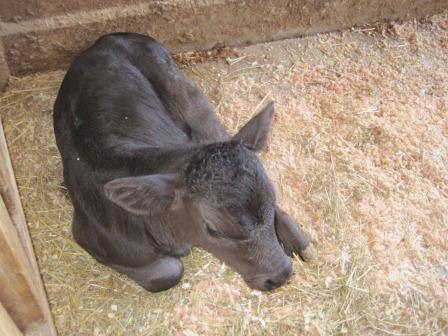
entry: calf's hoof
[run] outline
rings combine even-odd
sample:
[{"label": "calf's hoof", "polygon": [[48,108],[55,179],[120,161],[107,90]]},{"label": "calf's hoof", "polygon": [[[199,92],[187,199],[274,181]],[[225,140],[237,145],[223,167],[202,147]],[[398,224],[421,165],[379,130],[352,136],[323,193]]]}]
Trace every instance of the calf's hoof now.
[{"label": "calf's hoof", "polygon": [[307,262],[311,262],[316,260],[318,257],[318,252],[317,250],[311,242],[310,242],[307,247],[299,252],[299,255],[303,261]]}]

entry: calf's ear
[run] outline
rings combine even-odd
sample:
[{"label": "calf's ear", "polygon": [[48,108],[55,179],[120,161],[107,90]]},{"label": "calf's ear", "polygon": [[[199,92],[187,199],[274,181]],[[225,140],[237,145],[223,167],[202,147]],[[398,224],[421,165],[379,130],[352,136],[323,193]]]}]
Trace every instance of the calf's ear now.
[{"label": "calf's ear", "polygon": [[104,193],[109,200],[130,212],[137,215],[147,215],[152,214],[166,210],[173,204],[176,194],[176,188],[178,185],[179,176],[175,174],[165,174],[163,175],[150,175],[134,177],[119,178],[106,183],[104,187]]},{"label": "calf's ear", "polygon": [[274,113],[275,111],[274,106],[274,102],[271,101],[263,110],[254,117],[244,126],[240,130],[233,138],[233,140],[242,142],[247,145],[252,149],[257,152],[263,150],[266,146],[268,142],[268,139],[272,124]]}]

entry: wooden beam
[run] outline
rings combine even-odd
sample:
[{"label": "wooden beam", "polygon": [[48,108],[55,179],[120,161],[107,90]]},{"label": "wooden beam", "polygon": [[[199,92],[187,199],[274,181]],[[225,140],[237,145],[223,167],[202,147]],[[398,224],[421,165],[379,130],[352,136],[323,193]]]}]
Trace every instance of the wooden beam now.
[{"label": "wooden beam", "polygon": [[18,234],[26,253],[27,257],[30,261],[35,259],[34,253],[29,233],[19,195],[11,162],[3,129],[1,118],[0,119],[0,193],[7,208],[12,221],[16,228]]},{"label": "wooden beam", "polygon": [[[1,261],[4,255],[5,261],[10,262],[9,266],[21,266],[24,273],[18,273],[14,275],[28,283],[30,293],[35,300],[40,312],[38,315],[32,315],[37,313],[27,301],[24,302],[26,306],[30,306],[29,318],[24,320],[23,324],[15,323],[24,331],[29,325],[24,324],[36,319],[39,314],[41,320],[45,326],[39,329],[47,330],[46,335],[51,336],[57,336],[44,287],[39,271],[27,225],[20,199],[5,139],[2,123],[0,117],[0,195],[2,199],[1,204],[1,234],[7,234],[3,237],[0,237],[0,243],[13,248],[8,256],[2,246],[0,246],[0,261]],[[8,311],[13,320],[15,315],[8,309],[12,309],[12,302],[8,303],[8,307],[1,297],[2,287],[7,286],[15,287],[15,282],[7,283],[0,281],[0,300]],[[6,264],[0,262],[0,280],[4,275],[6,280],[5,270]],[[17,307],[13,309],[19,311],[24,308]],[[15,303],[20,304],[20,300]],[[36,322],[32,325],[36,326]]]},{"label": "wooden beam", "polygon": [[33,284],[30,264],[24,252],[19,239],[5,207],[3,200],[0,198],[0,276],[0,300],[20,330],[25,330],[28,325],[36,321],[42,320],[43,316]]},{"label": "wooden beam", "polygon": [[8,313],[5,309],[1,303],[0,304],[0,336],[23,336],[23,335],[12,320]]}]

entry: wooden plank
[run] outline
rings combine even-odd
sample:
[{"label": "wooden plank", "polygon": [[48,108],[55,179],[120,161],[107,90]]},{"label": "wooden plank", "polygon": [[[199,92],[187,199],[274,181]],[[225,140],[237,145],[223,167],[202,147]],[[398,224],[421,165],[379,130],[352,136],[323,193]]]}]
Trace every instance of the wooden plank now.
[{"label": "wooden plank", "polygon": [[10,219],[2,199],[0,198],[0,276],[0,300],[9,314],[16,324],[21,330],[26,330],[27,326],[32,323],[43,319],[43,314],[36,295],[30,271],[31,270],[29,262],[23,250],[19,239]]},{"label": "wooden plank", "polygon": [[[43,318],[44,328],[40,328],[47,330],[46,336],[57,336],[44,287],[39,271],[26,221],[20,199],[11,163],[1,120],[0,117],[0,195],[3,199],[2,203],[6,209],[4,216],[8,215],[9,221],[15,228],[15,232],[20,242],[22,258],[22,263],[27,265],[28,273],[27,273],[33,287],[34,294],[40,307]],[[0,274],[4,266],[0,263]],[[0,247],[0,254],[3,252]]]},{"label": "wooden plank", "polygon": [[8,313],[5,309],[1,303],[0,304],[0,336],[23,336],[23,335],[12,320]]},{"label": "wooden plank", "polygon": [[19,195],[12,166],[11,163],[2,124],[1,117],[0,120],[0,193],[7,208],[13,223],[16,227],[17,232],[27,255],[28,259],[31,261],[35,259],[34,253],[29,233]]}]

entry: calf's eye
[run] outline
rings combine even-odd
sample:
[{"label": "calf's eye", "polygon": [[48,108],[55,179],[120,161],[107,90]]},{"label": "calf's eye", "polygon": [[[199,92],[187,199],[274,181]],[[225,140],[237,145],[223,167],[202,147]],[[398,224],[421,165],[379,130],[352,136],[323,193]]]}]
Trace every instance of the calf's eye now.
[{"label": "calf's eye", "polygon": [[215,238],[232,240],[239,241],[243,241],[248,239],[248,237],[245,237],[241,235],[234,235],[218,231],[212,228],[207,224],[206,226],[207,232],[209,235]]},{"label": "calf's eye", "polygon": [[249,231],[251,231],[255,229],[259,226],[261,225],[261,224],[258,219],[254,216],[250,214],[245,214],[241,217],[240,221],[240,225],[244,228]]}]

